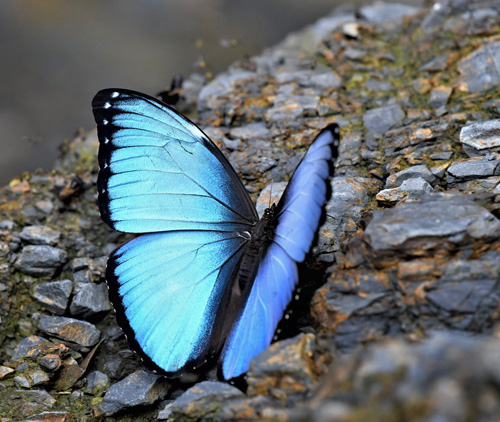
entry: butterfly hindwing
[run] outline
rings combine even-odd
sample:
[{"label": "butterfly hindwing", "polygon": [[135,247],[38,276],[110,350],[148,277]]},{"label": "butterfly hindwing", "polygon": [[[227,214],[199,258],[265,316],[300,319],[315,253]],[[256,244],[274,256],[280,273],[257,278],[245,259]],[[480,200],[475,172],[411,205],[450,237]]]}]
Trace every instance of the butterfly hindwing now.
[{"label": "butterfly hindwing", "polygon": [[319,134],[300,163],[290,181],[276,209],[273,219],[275,230],[273,239],[259,264],[256,277],[247,301],[236,321],[223,349],[220,367],[225,380],[236,377],[247,371],[250,361],[270,344],[277,326],[290,299],[298,279],[296,262],[302,262],[310,248],[319,224],[323,206],[327,198],[327,183],[332,171],[331,159],[338,156],[339,132],[337,125],[330,125]]},{"label": "butterfly hindwing", "polygon": [[254,283],[247,301],[227,339],[222,353],[221,366],[223,377],[229,379],[236,377],[247,371],[251,359],[271,344],[274,333],[286,307],[291,300],[291,296],[298,279],[297,265],[283,249],[279,244],[273,242],[261,262]]},{"label": "butterfly hindwing", "polygon": [[115,307],[120,324],[125,331],[133,348],[150,364],[171,376],[175,375],[185,369],[193,369],[219,350],[210,343],[214,319],[222,297],[243,251],[246,240],[231,232],[175,231],[142,235],[126,243],[113,252],[108,262],[106,277],[110,288],[110,297]]},{"label": "butterfly hindwing", "polygon": [[281,245],[288,255],[297,262],[302,262],[310,249],[321,218],[322,209],[327,199],[327,181],[332,171],[332,159],[336,159],[338,155],[339,135],[339,129],[337,125],[333,124],[322,130],[309,149],[297,168],[285,190],[276,210],[276,227],[274,241]]},{"label": "butterfly hindwing", "polygon": [[103,220],[116,230],[132,233],[144,233],[177,230],[207,230],[234,231],[251,227],[258,219],[255,209],[242,183],[225,157],[199,128],[168,106],[147,95],[122,89],[108,89],[98,92],[93,101],[93,111],[97,125],[100,144],[99,153],[100,172],[98,179],[99,206]]}]

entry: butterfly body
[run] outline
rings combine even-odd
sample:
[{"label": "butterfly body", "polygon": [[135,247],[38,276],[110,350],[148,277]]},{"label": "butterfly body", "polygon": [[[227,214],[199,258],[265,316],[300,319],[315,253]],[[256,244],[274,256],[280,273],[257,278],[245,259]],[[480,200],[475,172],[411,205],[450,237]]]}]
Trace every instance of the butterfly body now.
[{"label": "butterfly body", "polygon": [[115,229],[140,235],[115,250],[109,257],[106,276],[118,321],[126,333],[132,348],[138,352],[147,363],[168,376],[177,376],[198,367],[219,353],[222,376],[229,379],[246,372],[251,359],[269,344],[298,279],[297,262],[303,261],[311,246],[327,196],[327,184],[331,171],[331,160],[337,156],[338,128],[332,125],[320,133],[299,165],[278,204],[271,205],[260,220],[247,192],[229,162],[201,130],[170,107],[147,95],[127,90],[113,89],[100,91],[93,100],[93,107],[100,144],[99,154],[98,201],[103,221]]}]

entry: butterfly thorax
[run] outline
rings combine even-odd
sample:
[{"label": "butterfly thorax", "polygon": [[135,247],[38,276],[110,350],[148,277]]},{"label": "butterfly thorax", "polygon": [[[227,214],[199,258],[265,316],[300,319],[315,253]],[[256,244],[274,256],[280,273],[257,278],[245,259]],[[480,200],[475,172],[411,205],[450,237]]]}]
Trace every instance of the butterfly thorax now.
[{"label": "butterfly thorax", "polygon": [[234,278],[234,282],[231,287],[226,293],[225,297],[222,302],[226,304],[223,325],[221,332],[224,337],[232,326],[240,311],[246,302],[255,279],[260,262],[273,239],[274,217],[276,207],[274,203],[272,206],[266,209],[263,216],[255,225],[250,233],[245,233],[244,237],[249,237],[248,243],[239,264],[235,269]]}]

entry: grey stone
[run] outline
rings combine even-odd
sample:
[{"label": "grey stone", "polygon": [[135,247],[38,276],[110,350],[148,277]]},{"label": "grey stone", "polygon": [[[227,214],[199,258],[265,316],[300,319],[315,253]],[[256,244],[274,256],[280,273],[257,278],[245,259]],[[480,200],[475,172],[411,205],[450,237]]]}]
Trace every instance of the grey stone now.
[{"label": "grey stone", "polygon": [[396,126],[402,122],[405,116],[404,112],[398,104],[368,110],[363,117],[363,122],[370,136],[378,137],[383,135],[390,129]]},{"label": "grey stone", "polygon": [[171,402],[167,404],[166,405],[162,410],[161,409],[158,413],[157,419],[160,420],[168,420],[172,413],[172,402]]},{"label": "grey stone", "polygon": [[310,86],[315,88],[324,89],[334,89],[339,88],[342,84],[342,80],[336,73],[332,72],[325,72],[321,73],[314,73],[310,78],[309,85],[305,86]]},{"label": "grey stone", "polygon": [[45,200],[40,200],[35,202],[35,207],[39,210],[46,214],[50,214],[52,213],[54,209],[54,205],[53,202]]},{"label": "grey stone", "polygon": [[86,393],[93,394],[97,394],[103,392],[107,390],[109,386],[109,377],[105,374],[99,371],[91,371],[87,376],[87,383],[84,390]]},{"label": "grey stone", "polygon": [[22,375],[18,375],[14,377],[14,382],[17,387],[24,388],[30,388],[32,385],[30,381],[26,376]]},{"label": "grey stone", "polygon": [[359,12],[360,18],[371,24],[382,24],[397,21],[401,21],[404,17],[413,15],[419,12],[421,9],[412,6],[400,4],[387,3],[380,1],[376,1],[373,5],[361,7]]},{"label": "grey stone", "polygon": [[164,398],[168,392],[169,388],[165,378],[160,376],[149,373],[143,370],[138,370],[110,387],[100,405],[101,409],[106,417],[128,408],[143,405],[150,405],[159,400]]},{"label": "grey stone", "polygon": [[91,317],[108,311],[112,308],[108,300],[108,291],[105,283],[96,284],[92,283],[76,283],[74,297],[70,306],[70,314],[76,316],[81,316],[85,318]]},{"label": "grey stone", "polygon": [[203,381],[193,386],[180,396],[171,404],[170,409],[171,415],[174,420],[184,417],[188,417],[192,420],[199,420],[202,416],[205,418],[209,415],[213,415],[219,412],[225,403],[231,400],[243,398],[244,394],[235,387],[223,382]]},{"label": "grey stone", "polygon": [[1,220],[0,223],[0,229],[3,230],[7,230],[12,231],[14,228],[14,222],[10,220]]},{"label": "grey stone", "polygon": [[321,403],[318,407],[314,409],[313,414],[311,419],[306,418],[315,422],[328,422],[337,421],[348,420],[350,414],[352,413],[353,409],[350,405],[339,400],[334,402],[333,400]]},{"label": "grey stone", "polygon": [[200,111],[207,109],[215,110],[220,106],[227,103],[227,96],[231,94],[236,84],[247,84],[249,80],[253,79],[255,74],[252,72],[241,70],[230,70],[219,75],[209,83],[204,86],[201,90],[198,97],[198,107]]},{"label": "grey stone", "polygon": [[442,160],[449,160],[453,155],[453,151],[442,151],[433,154],[428,157],[432,160],[437,160],[435,161]]},{"label": "grey stone", "polygon": [[350,47],[344,51],[344,55],[346,59],[354,61],[360,61],[364,59],[364,58],[368,56],[368,52],[360,49],[357,49]]},{"label": "grey stone", "polygon": [[45,306],[50,311],[57,315],[62,315],[66,310],[73,288],[73,283],[69,280],[61,280],[63,281],[46,282],[36,285],[34,289],[33,297]]},{"label": "grey stone", "polygon": [[239,127],[231,128],[230,132],[231,138],[239,140],[264,139],[270,139],[271,137],[270,131],[267,127],[265,123],[261,122],[251,123],[247,125]]},{"label": "grey stone", "polygon": [[377,201],[381,202],[392,203],[400,202],[400,201],[408,199],[416,199],[424,195],[433,191],[432,186],[427,181],[420,177],[405,180],[399,187],[389,189],[385,189],[379,192],[376,197]]},{"label": "grey stone", "polygon": [[469,6],[470,2],[463,0],[456,1],[452,0],[437,0],[429,10],[428,14],[426,15],[421,24],[421,28],[424,33],[428,33],[431,31],[442,30],[445,20],[450,17],[467,11]]},{"label": "grey stone", "polygon": [[450,54],[446,54],[435,57],[431,60],[419,68],[420,71],[442,71],[446,69],[447,65],[448,59],[450,56]]},{"label": "grey stone", "polygon": [[460,61],[457,66],[458,69],[461,74],[457,82],[459,89],[463,91],[476,92],[486,90],[500,85],[500,41],[493,41],[481,47]]},{"label": "grey stone", "polygon": [[53,398],[47,391],[43,390],[39,390],[33,389],[35,390],[27,390],[29,391],[21,390],[17,390],[14,392],[19,394],[21,399],[24,402],[33,402],[38,403],[44,405],[48,407],[52,407],[56,403],[56,399]]},{"label": "grey stone", "polygon": [[471,157],[488,154],[493,151],[498,153],[500,150],[500,119],[495,119],[471,124],[462,128],[460,132],[460,141],[464,147],[464,151]]},{"label": "grey stone", "polygon": [[23,357],[28,357],[26,356],[35,357],[39,354],[39,345],[43,343],[49,343],[48,340],[41,337],[32,335],[32,336],[27,337],[20,341],[17,345],[12,354],[12,360],[17,360]]},{"label": "grey stone", "polygon": [[336,29],[349,22],[354,22],[357,20],[354,14],[351,10],[347,10],[335,10],[333,13],[318,20],[312,25],[308,27],[308,32],[312,32],[314,35],[318,44],[327,36],[333,32]]},{"label": "grey stone", "polygon": [[100,340],[101,332],[94,325],[85,321],[81,321],[76,319],[56,316],[48,316],[42,315],[38,325],[39,329],[45,333],[76,344],[86,347],[94,346]]},{"label": "grey stone", "polygon": [[498,175],[500,160],[470,159],[454,163],[447,168],[447,183],[453,183],[459,181],[463,181],[480,178],[483,178],[491,176]]},{"label": "grey stone", "polygon": [[249,368],[247,372],[246,379],[248,386],[247,394],[251,396],[273,384],[277,373],[287,374],[294,381],[290,382],[282,377],[282,382],[274,384],[272,391],[269,394],[276,397],[291,395],[300,391],[308,391],[312,386],[315,378],[314,371],[306,356],[311,356],[314,339],[314,335],[302,333],[292,338],[276,342],[269,347],[265,349],[251,360]]},{"label": "grey stone", "polygon": [[86,258],[76,258],[72,260],[70,264],[73,272],[73,278],[75,282],[82,283],[97,283],[103,280],[103,276],[105,272],[107,257],[93,259],[85,257]]},{"label": "grey stone", "polygon": [[406,180],[414,178],[421,178],[429,183],[433,183],[436,179],[430,170],[424,165],[416,165],[396,173],[388,177],[386,181],[385,188],[387,189],[396,187]]},{"label": "grey stone", "polygon": [[[444,269],[444,273],[436,282],[432,284],[432,288],[428,291],[427,296],[429,300],[439,307],[450,312],[454,312],[475,313],[475,324],[480,322],[481,314],[489,314],[496,309],[497,304],[500,298],[500,293],[497,287],[497,280],[500,269],[500,265],[497,252],[496,256],[485,256],[478,260],[458,260],[450,262]],[[459,327],[464,328],[473,329],[473,327]]]},{"label": "grey stone", "polygon": [[60,238],[60,232],[54,230],[48,227],[44,226],[28,226],[24,227],[20,234],[20,238],[24,241],[31,244],[36,245],[46,245],[53,246],[57,244]]},{"label": "grey stone", "polygon": [[47,355],[39,358],[38,361],[42,367],[52,372],[56,371],[61,365],[61,358],[57,355]]},{"label": "grey stone", "polygon": [[28,371],[28,375],[31,380],[31,385],[34,386],[39,385],[43,385],[48,383],[50,379],[49,375],[44,371],[40,369],[35,369]]},{"label": "grey stone", "polygon": [[380,91],[384,92],[393,90],[394,86],[390,83],[389,82],[381,81],[373,79],[369,79],[366,84],[366,88],[375,91]]},{"label": "grey stone", "polygon": [[341,242],[347,238],[355,232],[362,217],[362,210],[371,201],[370,197],[380,190],[380,182],[370,178],[337,176],[331,180],[332,195],[325,208],[326,214],[326,219],[324,224],[320,227],[318,241],[312,252],[325,262],[332,262],[334,259],[334,254],[339,251]]},{"label": "grey stone", "polygon": [[423,242],[427,250],[441,245],[446,241],[456,245],[465,244],[470,241],[480,239],[487,242],[500,237],[500,221],[491,214],[484,208],[468,199],[464,195],[442,194],[429,194],[418,201],[405,203],[393,208],[375,211],[372,218],[365,231],[365,239],[376,254],[392,253],[396,250],[400,253],[411,252],[417,248],[419,242]]},{"label": "grey stone", "polygon": [[430,171],[436,178],[441,179],[443,178],[449,165],[450,164],[447,163],[439,165],[432,167],[431,167]]},{"label": "grey stone", "polygon": [[30,245],[23,247],[22,251],[15,264],[15,267],[22,273],[34,276],[53,276],[55,273],[67,260],[68,255],[64,250],[46,245]]},{"label": "grey stone", "polygon": [[448,87],[437,87],[432,89],[429,102],[431,107],[435,109],[438,109],[445,106],[448,102],[449,99],[452,92],[452,88]]}]

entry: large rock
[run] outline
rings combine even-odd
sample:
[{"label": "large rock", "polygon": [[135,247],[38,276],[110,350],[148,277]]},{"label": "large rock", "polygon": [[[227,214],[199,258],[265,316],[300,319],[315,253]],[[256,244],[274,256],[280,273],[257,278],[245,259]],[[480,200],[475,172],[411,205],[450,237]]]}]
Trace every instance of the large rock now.
[{"label": "large rock", "polygon": [[365,240],[371,248],[375,257],[390,256],[395,259],[405,256],[417,256],[426,255],[437,249],[448,247],[458,248],[476,241],[488,242],[500,238],[500,221],[481,206],[471,201],[463,195],[437,194],[431,194],[417,202],[406,203],[391,209],[376,211],[365,233]]}]

